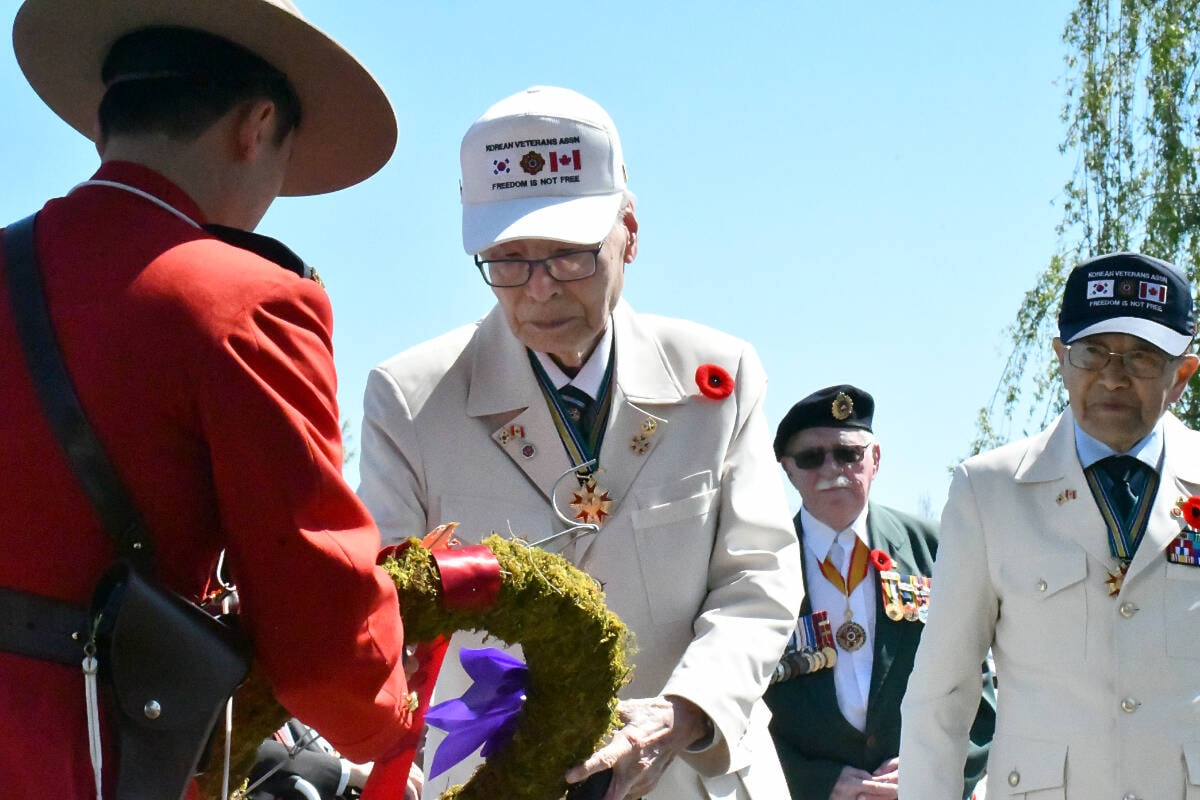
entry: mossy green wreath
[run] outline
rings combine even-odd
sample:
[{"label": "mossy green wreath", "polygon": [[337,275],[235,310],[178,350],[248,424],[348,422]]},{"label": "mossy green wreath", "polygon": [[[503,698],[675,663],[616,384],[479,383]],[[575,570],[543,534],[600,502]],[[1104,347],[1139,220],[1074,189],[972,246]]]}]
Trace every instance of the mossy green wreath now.
[{"label": "mossy green wreath", "polygon": [[493,534],[482,541],[498,559],[502,578],[496,603],[484,610],[445,609],[441,601],[441,582],[432,554],[416,540],[382,564],[397,587],[407,641],[426,642],[462,630],[476,630],[523,648],[529,678],[526,699],[511,741],[488,759],[465,785],[453,787],[441,795],[441,800],[556,800],[568,789],[562,777],[570,766],[588,758],[617,724],[617,692],[629,677],[629,630],[607,607],[596,581],[560,556]]},{"label": "mossy green wreath", "polygon": [[[441,579],[432,554],[415,539],[383,564],[397,588],[407,642],[424,642],[462,630],[478,630],[505,641],[523,645],[529,683],[518,727],[510,743],[486,761],[467,784],[454,787],[442,795],[443,800],[555,800],[567,789],[562,777],[568,768],[588,757],[616,723],[616,694],[631,673],[628,659],[630,636],[624,624],[607,608],[597,582],[561,557],[494,534],[483,541],[498,559],[502,580],[495,605],[483,611],[446,610],[441,601]],[[248,775],[258,745],[290,716],[276,701],[258,665],[238,693],[235,705],[238,722],[233,747],[234,775]],[[221,798],[222,769],[213,767],[199,777],[202,798]]]}]

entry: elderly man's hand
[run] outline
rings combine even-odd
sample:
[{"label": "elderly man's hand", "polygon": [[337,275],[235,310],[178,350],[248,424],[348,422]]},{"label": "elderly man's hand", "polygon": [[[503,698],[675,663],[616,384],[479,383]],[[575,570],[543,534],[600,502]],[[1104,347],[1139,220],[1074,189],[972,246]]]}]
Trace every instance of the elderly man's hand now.
[{"label": "elderly man's hand", "polygon": [[410,772],[404,795],[404,800],[420,800],[420,798],[424,783],[424,774],[421,768],[414,763],[410,768]]},{"label": "elderly man's hand", "polygon": [[603,800],[622,800],[640,798],[652,791],[668,766],[678,753],[705,737],[709,730],[706,715],[694,704],[680,697],[667,696],[623,701],[618,704],[618,715],[623,724],[608,743],[582,764],[571,768],[566,775],[567,783],[581,782],[592,774],[611,768],[614,776]]},{"label": "elderly man's hand", "polygon": [[895,779],[895,769],[887,769],[898,764],[898,758],[895,765],[888,761],[877,770],[877,775],[849,766],[844,767],[830,794],[830,800],[896,800],[898,788]]},{"label": "elderly man's hand", "polygon": [[899,768],[899,758],[895,757],[884,762],[873,771],[872,776],[873,780],[880,783],[893,784],[898,784]]}]

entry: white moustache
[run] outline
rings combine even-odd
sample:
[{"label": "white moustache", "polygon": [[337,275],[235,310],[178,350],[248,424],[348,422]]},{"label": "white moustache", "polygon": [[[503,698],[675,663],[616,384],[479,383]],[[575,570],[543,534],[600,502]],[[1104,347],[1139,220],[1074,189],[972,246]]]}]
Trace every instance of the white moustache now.
[{"label": "white moustache", "polygon": [[832,479],[820,479],[815,485],[815,489],[819,491],[834,489],[847,488],[852,485],[851,479],[844,475],[839,475]]}]

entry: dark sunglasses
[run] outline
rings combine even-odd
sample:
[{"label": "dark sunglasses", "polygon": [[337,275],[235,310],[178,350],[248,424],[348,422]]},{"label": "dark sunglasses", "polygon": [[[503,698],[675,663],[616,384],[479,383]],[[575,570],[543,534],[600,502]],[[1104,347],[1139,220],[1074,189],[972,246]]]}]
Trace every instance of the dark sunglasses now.
[{"label": "dark sunglasses", "polygon": [[861,462],[869,445],[837,445],[830,448],[819,447],[803,449],[793,453],[791,457],[798,468],[805,470],[819,469],[825,462],[827,453],[831,454],[837,464],[845,466]]}]

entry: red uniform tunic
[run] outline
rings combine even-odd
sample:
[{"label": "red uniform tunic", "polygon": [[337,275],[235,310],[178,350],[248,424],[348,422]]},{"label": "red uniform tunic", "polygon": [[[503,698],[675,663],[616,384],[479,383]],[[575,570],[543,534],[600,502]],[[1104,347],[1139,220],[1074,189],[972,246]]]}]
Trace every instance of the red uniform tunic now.
[{"label": "red uniform tunic", "polygon": [[[398,747],[407,734],[401,624],[394,587],[375,564],[380,534],[341,476],[342,456],[328,300],[319,286],[245,251],[224,244],[146,198],[115,187],[88,185],[48,203],[38,217],[35,240],[50,310],[71,379],[92,424],[152,532],[160,576],[167,585],[193,598],[201,591],[222,548],[240,590],[243,619],[278,698],[292,713],[310,723],[353,760],[370,760]],[[0,284],[0,584],[86,606],[98,578],[113,559],[113,549],[60,450],[35,395],[16,337],[5,284]],[[85,722],[82,670],[0,652],[0,797],[80,800],[94,796]],[[197,222],[204,223],[201,211],[180,189],[152,171],[127,163],[109,163],[94,176],[147,191]],[[107,773],[106,795],[115,782]]]}]

